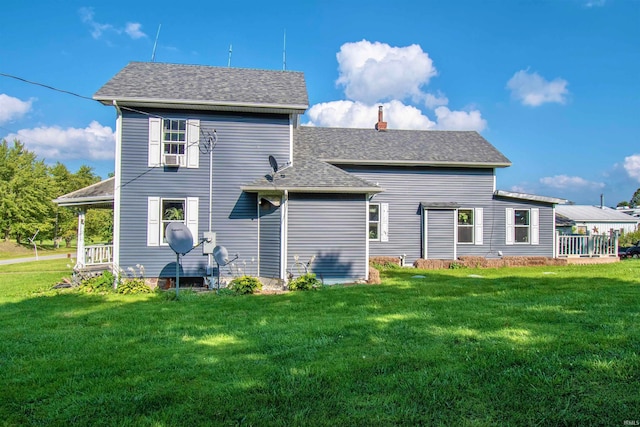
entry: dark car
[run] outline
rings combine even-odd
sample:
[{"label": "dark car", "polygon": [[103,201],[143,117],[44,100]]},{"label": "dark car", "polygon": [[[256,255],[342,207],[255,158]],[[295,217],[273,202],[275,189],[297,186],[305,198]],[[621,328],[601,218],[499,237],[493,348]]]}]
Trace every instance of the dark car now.
[{"label": "dark car", "polygon": [[632,258],[640,258],[640,241],[635,243],[635,245],[628,248],[625,252],[625,257]]}]

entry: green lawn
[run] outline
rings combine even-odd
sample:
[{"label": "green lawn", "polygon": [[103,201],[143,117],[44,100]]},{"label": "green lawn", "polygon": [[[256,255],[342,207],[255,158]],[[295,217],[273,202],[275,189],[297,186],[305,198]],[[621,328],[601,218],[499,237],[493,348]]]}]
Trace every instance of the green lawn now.
[{"label": "green lawn", "polygon": [[65,260],[0,267],[0,425],[111,425],[115,426],[234,425],[621,425],[640,421],[640,259],[611,265],[441,271],[391,270],[383,273],[383,285],[335,286],[313,292],[236,297],[182,293],[178,302],[159,294],[132,296],[113,294],[95,295],[66,291],[42,291],[68,272]]}]

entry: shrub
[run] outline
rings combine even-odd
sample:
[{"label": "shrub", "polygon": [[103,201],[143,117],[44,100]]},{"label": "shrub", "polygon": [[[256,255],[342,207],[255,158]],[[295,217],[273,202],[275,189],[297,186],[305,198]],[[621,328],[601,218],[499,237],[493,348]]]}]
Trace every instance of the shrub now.
[{"label": "shrub", "polygon": [[140,278],[133,279],[125,279],[121,281],[116,289],[116,292],[122,294],[130,294],[151,293],[152,289],[145,283],[144,279]]},{"label": "shrub", "polygon": [[637,242],[640,241],[640,230],[637,230],[637,231],[625,233],[621,234],[619,238],[619,246],[623,247],[627,247],[632,246]]},{"label": "shrub", "polygon": [[316,289],[322,286],[322,284],[316,277],[314,273],[308,273],[303,275],[296,278],[289,282],[288,286],[289,290],[295,291],[299,290],[303,291]]},{"label": "shrub", "polygon": [[262,284],[257,278],[250,276],[245,275],[234,279],[229,283],[228,287],[232,290],[237,294],[253,294],[257,290],[262,290]]},{"label": "shrub", "polygon": [[113,291],[114,275],[109,271],[104,271],[101,275],[89,278],[82,281],[78,289],[83,292],[89,293],[100,292],[104,293]]},{"label": "shrub", "polygon": [[454,261],[450,263],[448,268],[451,269],[458,269],[467,268],[467,266],[463,263],[462,263]]}]

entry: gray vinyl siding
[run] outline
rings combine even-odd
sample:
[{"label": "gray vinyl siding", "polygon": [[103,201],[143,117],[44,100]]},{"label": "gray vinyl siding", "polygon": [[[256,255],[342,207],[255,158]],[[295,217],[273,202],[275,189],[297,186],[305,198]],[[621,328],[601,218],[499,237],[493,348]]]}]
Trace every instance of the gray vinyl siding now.
[{"label": "gray vinyl siding", "polygon": [[[199,119],[202,132],[206,135],[216,130],[217,143],[213,152],[213,182],[212,231],[216,232],[216,244],[225,246],[231,254],[239,254],[239,263],[246,263],[248,269],[258,256],[257,200],[255,194],[243,193],[239,188],[270,172],[268,156],[273,154],[282,164],[289,160],[289,123],[287,115],[221,115],[184,111],[176,112],[155,110],[151,113],[171,118]],[[201,150],[198,169],[180,168],[148,168],[148,116],[124,111],[122,125],[121,214],[119,267],[124,268],[138,264],[144,265],[147,277],[165,277],[175,275],[175,255],[168,246],[150,247],[146,245],[147,225],[147,197],[176,198],[199,197],[198,239],[208,230],[209,188],[209,154]],[[182,267],[186,276],[203,276],[208,259],[198,248],[183,258]]]},{"label": "gray vinyl siding", "polygon": [[[372,198],[371,203],[389,203],[389,242],[369,241],[370,256],[391,256],[398,257],[406,253],[406,263],[412,263],[422,257],[423,244],[422,203],[453,202],[463,208],[483,208],[483,245],[456,244],[456,253],[458,257],[468,255],[491,257],[498,257],[498,251],[502,251],[504,256],[553,256],[553,222],[551,205],[531,202],[494,199],[494,170],[489,168],[368,167],[348,166],[343,169],[380,186],[385,190]],[[539,207],[540,211],[540,245],[505,245],[506,228],[505,221],[505,211],[506,207],[519,208]]]},{"label": "gray vinyl siding", "polygon": [[[494,238],[493,252],[501,251],[504,256],[540,256],[553,257],[554,253],[554,218],[553,207],[547,204],[499,198],[495,198],[495,206],[496,226],[493,228]],[[523,244],[516,243],[512,245],[505,245],[506,235],[506,208],[519,209],[524,209],[539,208],[539,220],[540,227],[539,234],[539,245]],[[485,226],[485,236],[487,235],[486,224]]]},{"label": "gray vinyl siding", "polygon": [[454,210],[428,210],[426,213],[426,221],[427,227],[426,234],[427,238],[426,255],[426,259],[455,259],[455,247],[454,238],[455,214]]},{"label": "gray vinyl siding", "polygon": [[260,205],[260,242],[259,265],[260,266],[259,275],[263,277],[277,278],[280,277],[280,271],[281,249],[280,243],[281,233],[281,211],[279,207],[275,207],[269,203],[265,202]]},{"label": "gray vinyl siding", "polygon": [[316,257],[311,270],[326,283],[346,282],[366,279],[367,264],[366,251],[366,200],[364,195],[332,195],[316,194],[310,195],[290,194],[288,204],[288,232],[287,265],[291,266],[295,262],[294,257],[298,256],[300,261],[306,263],[312,256]]}]

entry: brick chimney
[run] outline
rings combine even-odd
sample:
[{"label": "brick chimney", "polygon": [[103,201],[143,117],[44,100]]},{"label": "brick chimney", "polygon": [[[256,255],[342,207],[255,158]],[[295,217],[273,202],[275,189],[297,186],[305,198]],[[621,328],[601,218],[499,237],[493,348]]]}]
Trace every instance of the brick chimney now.
[{"label": "brick chimney", "polygon": [[386,131],[387,129],[387,122],[383,122],[383,107],[384,106],[380,105],[378,111],[378,122],[376,123],[375,128],[378,131]]}]

